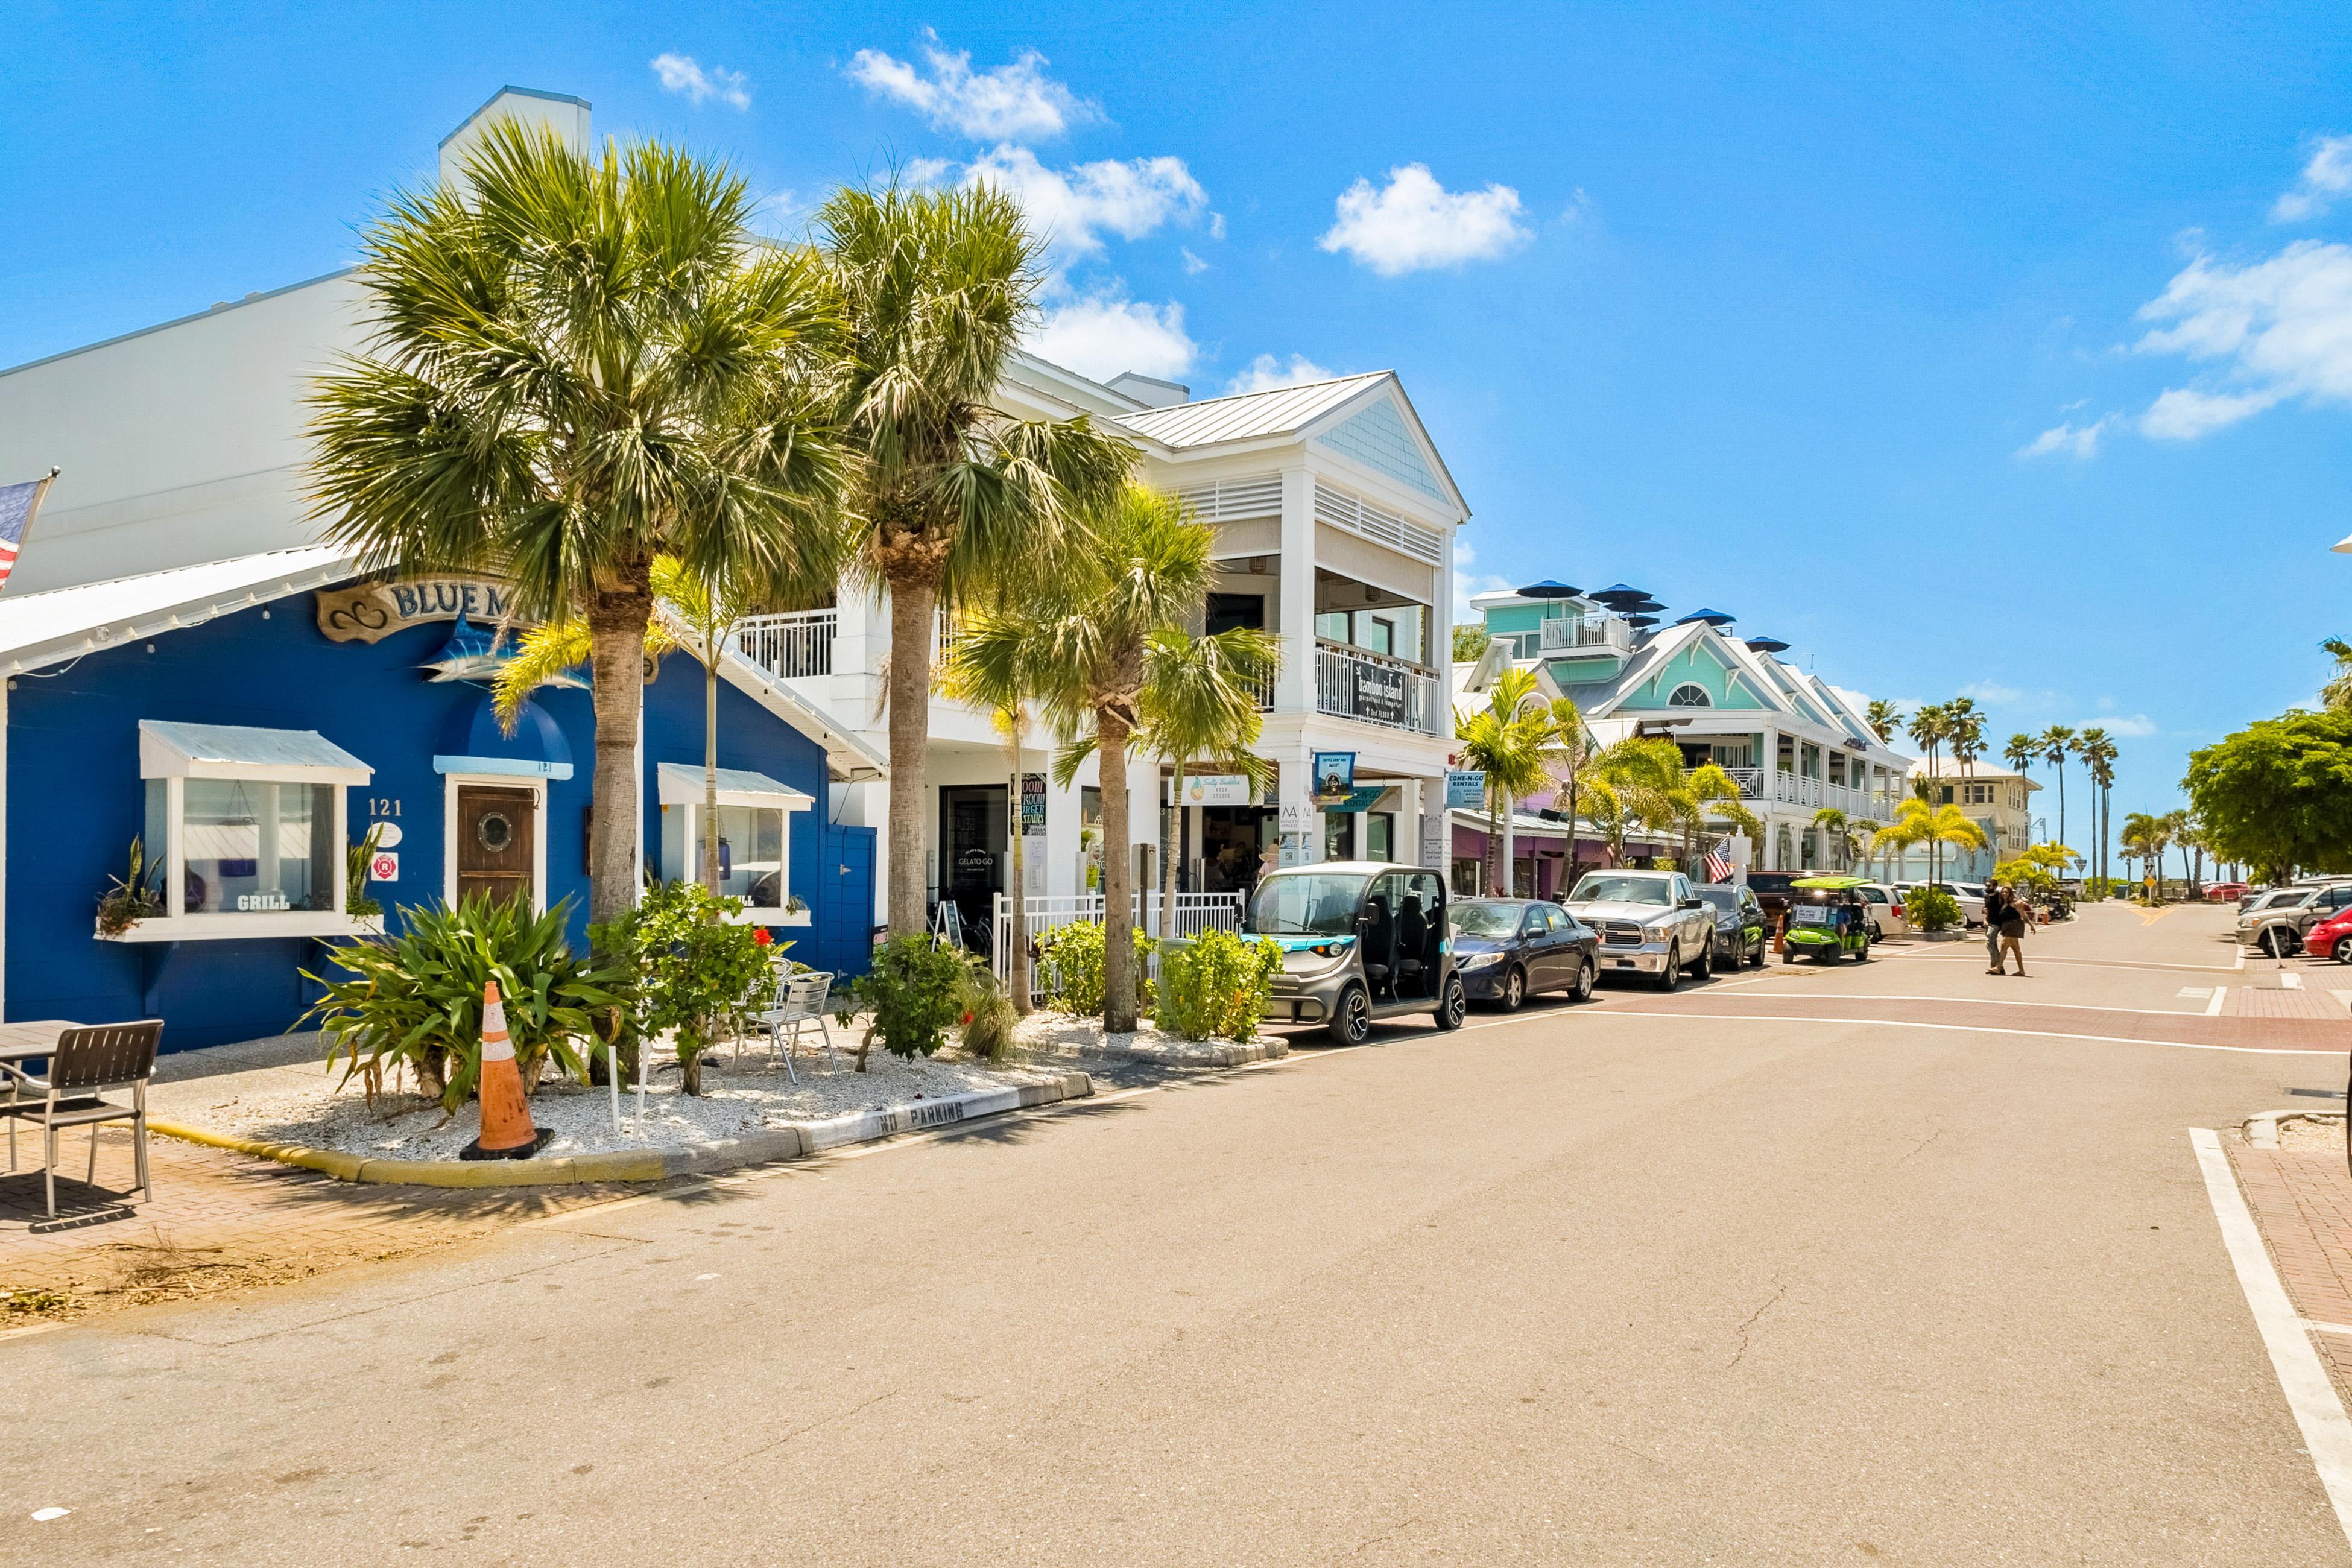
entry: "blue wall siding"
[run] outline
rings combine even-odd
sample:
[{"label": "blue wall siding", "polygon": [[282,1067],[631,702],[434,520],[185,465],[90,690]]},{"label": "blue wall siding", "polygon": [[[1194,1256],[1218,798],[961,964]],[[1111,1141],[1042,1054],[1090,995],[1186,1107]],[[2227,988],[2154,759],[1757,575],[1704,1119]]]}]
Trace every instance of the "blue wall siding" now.
[{"label": "blue wall siding", "polygon": [[[108,876],[120,876],[144,815],[136,726],[141,718],[317,731],[376,770],[372,784],[347,790],[347,829],[354,840],[367,829],[372,801],[394,803],[403,833],[399,882],[370,889],[391,910],[439,899],[444,882],[445,779],[431,765],[436,741],[451,710],[480,702],[481,687],[427,683],[419,667],[447,640],[446,624],[412,627],[373,645],[331,643],[318,631],[307,594],[157,638],[89,656],[60,670],[15,679],[8,695],[5,1016],[12,1020],[58,1017],[98,1023],[155,1015],[166,1019],[165,1049],[182,1049],[267,1035],[289,1026],[317,994],[297,970],[320,970],[324,952],[313,939],[245,939],[164,944],[101,942],[93,936],[94,906]],[[795,818],[792,887],[814,910],[820,907],[816,866],[826,785],[822,751],[731,688],[721,688],[721,763],[760,770],[814,795],[818,805]],[[585,814],[592,794],[593,715],[586,690],[548,689],[534,699],[562,727],[573,752],[574,777],[549,783],[545,834],[549,901],[572,897],[574,941],[586,940]],[[701,760],[701,668],[676,654],[647,693],[646,798],[652,834],[658,834],[653,765]]]}]

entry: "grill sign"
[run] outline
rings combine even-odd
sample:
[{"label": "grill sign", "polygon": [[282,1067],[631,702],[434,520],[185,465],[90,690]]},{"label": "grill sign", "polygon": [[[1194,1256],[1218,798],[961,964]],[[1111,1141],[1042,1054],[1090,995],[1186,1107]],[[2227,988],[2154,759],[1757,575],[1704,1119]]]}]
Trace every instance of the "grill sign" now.
[{"label": "grill sign", "polygon": [[1354,716],[1400,728],[1406,724],[1407,693],[1407,672],[1394,667],[1351,660],[1355,697]]}]

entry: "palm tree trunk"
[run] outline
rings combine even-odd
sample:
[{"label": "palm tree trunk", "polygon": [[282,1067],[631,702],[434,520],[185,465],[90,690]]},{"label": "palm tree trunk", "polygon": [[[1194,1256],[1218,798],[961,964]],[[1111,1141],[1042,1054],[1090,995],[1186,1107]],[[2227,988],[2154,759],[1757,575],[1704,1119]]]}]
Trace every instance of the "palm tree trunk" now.
[{"label": "palm tree trunk", "polygon": [[2063,845],[2065,840],[2065,795],[2063,781],[2064,770],[2063,755],[2057,765],[2057,780],[2061,804],[2061,820],[2056,841]]},{"label": "palm tree trunk", "polygon": [[1023,715],[1016,710],[1009,714],[1009,750],[1012,764],[1012,806],[1011,891],[1008,899],[1007,965],[1008,987],[1016,1016],[1028,1016],[1033,1006],[1025,918],[1025,880],[1023,752]]},{"label": "palm tree trunk", "polygon": [[589,837],[590,920],[596,924],[615,921],[636,905],[638,880],[635,826],[642,811],[636,762],[644,682],[645,641],[653,606],[648,584],[641,580],[625,589],[598,594],[587,613],[591,640],[592,702],[595,723],[595,757]]},{"label": "palm tree trunk", "polygon": [[1564,886],[1571,894],[1580,877],[1580,840],[1578,835],[1578,787],[1575,775],[1571,771],[1568,780],[1568,804],[1567,817],[1568,837],[1568,879]]},{"label": "palm tree trunk", "polygon": [[1137,993],[1132,916],[1130,912],[1132,849],[1129,828],[1129,803],[1126,764],[1129,730],[1123,714],[1112,706],[1097,709],[1097,755],[1100,789],[1104,841],[1105,980],[1104,1026],[1106,1033],[1132,1033],[1137,1026]]},{"label": "palm tree trunk", "polygon": [[1185,765],[1182,757],[1173,759],[1172,781],[1170,792],[1171,808],[1175,814],[1161,873],[1162,903],[1160,908],[1160,934],[1163,939],[1176,934],[1175,917],[1178,866],[1182,844],[1182,785],[1185,776]]},{"label": "palm tree trunk", "polygon": [[718,814],[717,745],[719,676],[716,637],[705,637],[704,666],[706,672],[705,711],[706,729],[705,768],[706,800],[704,804],[702,841],[703,885],[715,896],[720,888],[719,842],[720,836]]},{"label": "palm tree trunk", "polygon": [[1488,809],[1488,826],[1485,858],[1488,870],[1486,889],[1488,896],[1507,896],[1507,891],[1500,887],[1495,869],[1499,860],[1501,849],[1500,821],[1496,807],[1497,794],[1490,786],[1487,802]]},{"label": "palm tree trunk", "polygon": [[887,904],[889,931],[893,937],[919,934],[926,929],[927,901],[924,816],[929,710],[938,579],[935,573],[908,568],[889,576],[891,649],[887,677],[890,847]]}]

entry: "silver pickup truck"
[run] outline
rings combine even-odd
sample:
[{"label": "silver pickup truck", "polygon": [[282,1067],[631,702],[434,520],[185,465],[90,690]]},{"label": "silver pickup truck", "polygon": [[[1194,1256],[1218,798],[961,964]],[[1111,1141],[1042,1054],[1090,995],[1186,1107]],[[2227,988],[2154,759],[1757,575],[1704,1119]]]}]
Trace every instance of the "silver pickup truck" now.
[{"label": "silver pickup truck", "polygon": [[1597,955],[1601,974],[1642,973],[1660,990],[1674,991],[1685,971],[1700,981],[1712,975],[1715,917],[1682,872],[1605,869],[1583,876],[1566,902],[1566,908],[1601,936]]}]

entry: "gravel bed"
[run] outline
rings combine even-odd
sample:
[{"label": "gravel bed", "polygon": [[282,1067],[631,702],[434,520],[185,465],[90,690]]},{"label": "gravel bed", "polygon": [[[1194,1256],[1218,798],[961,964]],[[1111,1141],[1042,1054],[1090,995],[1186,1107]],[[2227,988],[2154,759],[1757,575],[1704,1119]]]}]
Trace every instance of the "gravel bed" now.
[{"label": "gravel bed", "polygon": [[2278,1125],[2280,1149],[2287,1152],[2321,1154],[2341,1159],[2346,1153],[2346,1131],[2343,1111],[2315,1111],[2304,1118],[2282,1121]]},{"label": "gravel bed", "polygon": [[[683,1096],[675,1067],[660,1071],[667,1055],[655,1057],[641,1121],[634,1084],[623,1089],[621,1128],[614,1128],[608,1089],[548,1079],[530,1100],[534,1125],[555,1133],[542,1153],[555,1157],[621,1150],[691,1151],[769,1126],[1053,1080],[1053,1072],[1013,1064],[995,1068],[943,1055],[926,1061],[907,1061],[876,1047],[865,1074],[856,1072],[853,1054],[844,1051],[834,1069],[803,1048],[795,1087],[780,1069],[771,1072],[765,1048],[746,1050],[739,1068],[730,1069],[724,1047],[704,1057],[702,1097]],[[220,1078],[218,1099],[170,1118],[226,1134],[393,1159],[453,1159],[478,1133],[478,1110],[470,1102],[450,1118],[436,1102],[405,1090],[383,1093],[371,1109],[355,1079],[339,1091],[333,1078],[278,1072]]]},{"label": "gravel bed", "polygon": [[[1136,1032],[1106,1034],[1099,1019],[1040,1010],[1021,1022],[1013,1038],[1024,1058],[1039,1060],[1099,1058],[1163,1066],[1204,1068],[1221,1065],[1221,1058],[1236,1042],[1189,1040],[1160,1031],[1150,1019],[1139,1019]],[[1268,1055],[1286,1055],[1289,1047],[1282,1037],[1261,1032],[1252,1043],[1265,1047]]]}]

